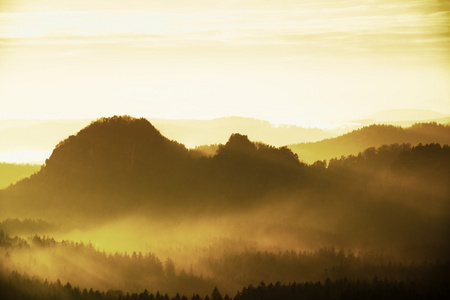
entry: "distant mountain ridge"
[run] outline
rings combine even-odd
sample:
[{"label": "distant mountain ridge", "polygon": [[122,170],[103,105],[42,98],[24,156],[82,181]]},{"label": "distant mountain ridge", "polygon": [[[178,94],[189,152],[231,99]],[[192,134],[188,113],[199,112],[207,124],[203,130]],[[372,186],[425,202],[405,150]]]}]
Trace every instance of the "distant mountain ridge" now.
[{"label": "distant mountain ridge", "polygon": [[284,125],[276,126],[269,122],[252,118],[240,117],[234,116],[232,117],[226,117],[209,120],[177,120],[155,119],[149,119],[164,135],[176,140],[190,147],[198,146],[199,145],[225,143],[230,135],[234,133],[245,133],[252,141],[257,141],[276,146],[281,146],[295,142],[301,141],[306,142],[316,141],[333,136],[335,134],[319,128],[309,128],[291,125]]},{"label": "distant mountain ridge", "polygon": [[431,143],[450,144],[450,126],[434,123],[418,123],[410,127],[406,128],[390,125],[372,125],[361,128],[337,137],[323,140],[318,142],[287,145],[291,150],[299,156],[300,160],[310,164],[318,160],[328,160],[334,158],[339,158],[342,156],[355,155],[364,150],[371,147],[379,147],[383,145],[388,145],[396,143],[400,144],[405,143],[413,145]]},{"label": "distant mountain ridge", "polygon": [[412,109],[398,109],[394,110],[387,110],[372,114],[367,119],[372,119],[378,122],[395,122],[414,121],[414,122],[430,120],[439,119],[449,117],[449,115],[430,110]]},{"label": "distant mountain ridge", "polygon": [[375,125],[373,124],[382,125],[390,125],[406,127],[410,127],[417,123],[427,123],[450,124],[450,114],[441,113],[434,111],[430,110],[412,109],[398,109],[396,110],[391,110],[383,111],[376,113],[370,115],[363,119],[355,120],[353,122],[364,126]]}]

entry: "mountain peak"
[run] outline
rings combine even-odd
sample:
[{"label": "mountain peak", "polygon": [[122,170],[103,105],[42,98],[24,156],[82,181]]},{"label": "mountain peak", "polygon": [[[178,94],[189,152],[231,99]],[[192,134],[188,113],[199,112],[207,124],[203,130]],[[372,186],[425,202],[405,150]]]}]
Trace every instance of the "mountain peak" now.
[{"label": "mountain peak", "polygon": [[167,139],[147,120],[143,118],[135,118],[128,116],[114,116],[112,117],[99,119],[93,122],[73,136],[71,136],[58,144],[50,157],[46,162],[46,169],[61,168],[65,170],[76,170],[80,171],[84,169],[83,173],[94,167],[97,171],[109,172],[113,170],[129,170],[142,165],[153,165],[158,161],[162,162],[170,159],[175,159],[181,156],[185,157],[188,152],[184,146],[178,143]]},{"label": "mountain peak", "polygon": [[[163,138],[159,131],[147,120],[143,118],[139,119],[127,115],[123,116],[103,117],[95,121],[80,131],[76,136],[83,138],[87,138],[90,136],[98,135],[104,138],[111,138],[113,134],[116,139],[118,135],[128,136],[128,138],[132,138],[144,133],[154,138]],[[69,137],[69,138],[59,143],[56,147],[60,147],[71,140],[72,136]]]},{"label": "mountain peak", "polygon": [[242,152],[246,153],[250,153],[256,150],[257,149],[254,143],[250,141],[247,135],[237,134],[239,133],[235,133],[230,136],[230,137],[228,141],[225,145],[224,147],[229,150]]}]

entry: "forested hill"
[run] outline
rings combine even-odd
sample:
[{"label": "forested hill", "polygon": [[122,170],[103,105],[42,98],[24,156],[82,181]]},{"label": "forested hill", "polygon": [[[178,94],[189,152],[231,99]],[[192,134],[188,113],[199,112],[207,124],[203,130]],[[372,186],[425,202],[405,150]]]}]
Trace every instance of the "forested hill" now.
[{"label": "forested hill", "polygon": [[302,161],[310,164],[318,160],[329,160],[333,158],[340,158],[341,156],[356,155],[360,152],[368,148],[397,143],[401,144],[406,143],[414,146],[420,143],[424,144],[431,143],[450,144],[450,126],[434,123],[419,123],[410,127],[405,128],[389,125],[370,125],[335,138],[326,139],[318,142],[294,144],[288,146],[291,150],[299,156]]},{"label": "forested hill", "polygon": [[149,122],[144,119],[136,119],[127,116],[123,117],[104,118],[92,123],[77,134],[68,138],[57,145],[50,157],[45,163],[45,167],[39,176],[49,180],[62,180],[66,177],[71,179],[80,178],[85,178],[88,182],[95,181],[102,179],[109,181],[129,179],[138,182],[140,173],[145,172],[146,179],[159,180],[165,177],[173,177],[184,172],[190,161],[189,151],[181,144],[167,139]]},{"label": "forested hill", "polygon": [[[392,233],[409,235],[415,226],[429,226],[422,222],[431,214],[437,214],[435,232],[446,227],[448,218],[441,213],[449,208],[450,148],[436,144],[415,146],[396,144],[379,148],[371,148],[358,155],[330,161],[329,166],[319,163],[309,166],[300,162],[295,154],[286,147],[277,148],[260,143],[251,142],[245,135],[233,134],[225,145],[220,146],[215,156],[207,158],[186,149],[183,145],[165,138],[146,120],[127,117],[114,117],[99,120],[60,143],[39,172],[0,192],[1,218],[28,218],[43,219],[50,222],[73,222],[79,224],[110,221],[116,218],[138,213],[148,218],[178,218],[185,216],[224,215],[231,212],[248,212],[267,206],[290,208],[283,217],[299,222],[306,211],[309,217],[303,221],[321,228],[334,228],[360,241],[365,239],[354,229],[366,227],[372,229],[371,244],[377,237],[395,242],[399,238]],[[348,214],[353,214],[355,222],[346,218]],[[408,211],[401,216],[400,211]]]},{"label": "forested hill", "polygon": [[[166,138],[146,119],[137,119],[126,116],[116,117],[102,118],[83,129],[78,134],[69,137],[58,144],[40,171],[29,178],[23,180],[3,191],[5,208],[29,214],[35,212],[43,217],[51,217],[58,214],[63,217],[68,215],[105,216],[111,217],[117,214],[126,212],[138,203],[142,204],[143,199],[159,199],[161,195],[169,193],[168,187],[175,184],[179,187],[188,180],[192,162],[191,156],[185,146]],[[12,204],[16,200],[20,205]]]},{"label": "forested hill", "polygon": [[8,208],[14,213],[21,212],[27,215],[36,213],[39,217],[79,213],[86,216],[109,217],[138,209],[152,211],[166,209],[180,210],[190,207],[218,205],[214,202],[252,198],[270,189],[272,184],[279,185],[294,184],[298,174],[303,169],[295,155],[286,148],[277,148],[258,143],[251,143],[246,136],[237,134],[231,136],[229,141],[222,146],[217,156],[212,159],[202,158],[179,143],[166,139],[148,120],[117,116],[110,118],[102,118],[83,129],[77,134],[66,139],[58,144],[40,172],[11,186],[0,194],[5,216]]},{"label": "forested hill", "polygon": [[[412,146],[395,139],[392,144],[367,148],[354,155],[307,164],[287,147],[276,147],[252,141],[241,133],[232,134],[226,143],[218,146],[214,155],[207,157],[163,136],[148,120],[114,116],[98,120],[59,143],[39,172],[0,191],[0,289],[7,298],[42,299],[53,298],[82,299],[162,299],[159,292],[206,295],[216,287],[237,299],[289,299],[295,296],[318,299],[363,298],[367,295],[389,298],[448,298],[448,271],[450,256],[450,146],[439,142],[446,141],[448,127],[434,124],[416,125],[414,135],[400,128],[388,126],[371,127],[351,134],[363,140],[374,141],[377,135],[366,137],[373,131],[397,132],[392,136],[417,135],[423,143]],[[20,275],[25,272],[48,281],[32,280]],[[24,239],[34,234],[51,234],[53,238],[36,236]],[[216,291],[210,299],[222,299]]]}]

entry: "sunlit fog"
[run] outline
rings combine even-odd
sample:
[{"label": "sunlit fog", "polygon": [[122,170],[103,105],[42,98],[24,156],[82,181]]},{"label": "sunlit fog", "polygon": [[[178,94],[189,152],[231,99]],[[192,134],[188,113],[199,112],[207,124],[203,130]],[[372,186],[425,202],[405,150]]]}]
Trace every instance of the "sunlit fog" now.
[{"label": "sunlit fog", "polygon": [[94,0],[0,0],[0,294],[2,299],[271,300],[312,299],[450,299],[450,55],[450,5],[448,1],[264,0],[223,1],[209,0],[128,1]]}]

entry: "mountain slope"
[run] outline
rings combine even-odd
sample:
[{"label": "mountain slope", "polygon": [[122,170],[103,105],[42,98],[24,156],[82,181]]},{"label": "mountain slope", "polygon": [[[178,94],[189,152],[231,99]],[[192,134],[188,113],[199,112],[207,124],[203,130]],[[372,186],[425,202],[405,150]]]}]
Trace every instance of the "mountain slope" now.
[{"label": "mountain slope", "polygon": [[431,143],[450,144],[450,126],[434,123],[419,123],[407,128],[403,128],[390,125],[373,125],[362,128],[332,139],[326,139],[319,142],[294,144],[288,146],[291,150],[299,156],[300,160],[308,163],[312,163],[318,160],[328,160],[332,158],[338,158],[342,156],[355,155],[364,150],[371,147],[379,147],[383,145],[388,145],[396,143],[408,143],[412,145]]},{"label": "mountain slope", "polygon": [[40,172],[5,190],[6,207],[13,211],[21,212],[30,217],[41,217],[40,213],[54,215],[63,212],[78,212],[85,215],[113,214],[131,209],[145,202],[143,198],[156,199],[172,189],[171,182],[182,182],[187,176],[191,160],[189,152],[183,145],[165,138],[146,119],[135,119],[128,117],[115,117],[101,119],[58,144]]},{"label": "mountain slope", "polygon": [[[277,146],[298,142],[311,142],[338,135],[334,132],[330,132],[317,128],[305,128],[297,126],[284,125],[276,126],[266,121],[251,118],[237,117],[226,117],[208,120],[194,120],[148,119],[164,136],[190,147],[198,145],[218,143],[225,143],[231,134],[238,132],[247,134],[251,140],[258,141]],[[51,153],[57,143],[68,136],[77,132],[92,122],[92,119],[69,119],[65,120],[0,120],[0,162],[43,162]]]},{"label": "mountain slope", "polygon": [[168,140],[148,121],[125,116],[100,119],[57,145],[52,154],[39,173],[12,186],[2,193],[3,214],[14,213],[14,217],[42,218],[47,216],[51,219],[62,214],[73,214],[85,217],[106,218],[138,211],[145,211],[155,214],[165,210],[174,211],[192,210],[198,212],[200,207],[220,207],[231,201],[235,202],[239,199],[246,199],[246,203],[255,203],[254,199],[272,189],[295,181],[302,167],[295,155],[287,148],[277,148],[258,143],[251,143],[246,136],[232,135],[228,143],[222,146],[219,154],[213,158],[200,157],[177,142]]},{"label": "mountain slope", "polygon": [[50,157],[46,162],[46,173],[59,172],[80,173],[86,175],[93,176],[122,172],[130,172],[140,170],[146,167],[151,167],[155,168],[163,163],[166,167],[168,163],[178,163],[189,158],[188,150],[182,145],[174,141],[170,141],[161,135],[159,131],[145,119],[134,119],[130,117],[114,117],[112,118],[105,118],[93,123],[79,132],[76,136],[72,136],[58,144]]},{"label": "mountain slope", "polygon": [[[236,237],[249,237],[275,244],[315,245],[378,249],[388,244],[404,256],[403,249],[413,249],[411,256],[443,256],[449,254],[448,228],[450,161],[450,147],[435,144],[415,147],[396,144],[375,149],[370,148],[359,155],[330,161],[328,167],[323,163],[306,166],[286,147],[278,148],[250,141],[246,135],[233,134],[225,145],[220,145],[216,155],[209,158],[196,156],[182,145],[164,138],[147,120],[127,117],[115,117],[100,120],[59,144],[40,172],[0,192],[0,218],[40,219],[69,228],[100,227],[99,231],[116,239],[126,227],[129,231],[121,235],[141,237],[148,234],[169,236],[173,233],[163,227],[181,223],[180,232],[184,238],[190,233],[192,238],[212,231],[223,232]],[[383,130],[403,132],[401,128],[385,126]],[[318,243],[317,233],[310,236],[308,232],[325,232]],[[426,130],[426,126],[419,126],[415,131]],[[304,233],[300,228],[313,228]],[[361,135],[363,142],[368,136]]]},{"label": "mountain slope", "polygon": [[301,179],[304,178],[305,166],[300,163],[296,155],[286,147],[277,148],[261,143],[255,143],[250,141],[246,135],[236,134],[232,134],[227,143],[218,147],[217,154],[209,159],[209,165],[211,172],[212,183],[216,185],[216,195],[219,194],[225,195],[234,202],[239,202],[241,205],[252,201],[255,197],[259,197],[272,190],[279,188],[285,190],[301,184]]},{"label": "mountain slope", "polygon": [[20,180],[29,176],[38,171],[42,167],[39,165],[23,164],[0,163],[0,189],[4,188]]}]

